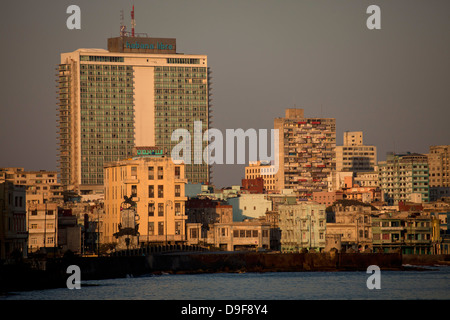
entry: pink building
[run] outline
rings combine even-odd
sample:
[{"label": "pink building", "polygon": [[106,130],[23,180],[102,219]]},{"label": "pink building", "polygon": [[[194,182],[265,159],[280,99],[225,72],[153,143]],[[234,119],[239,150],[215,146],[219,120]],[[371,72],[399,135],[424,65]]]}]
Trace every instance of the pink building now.
[{"label": "pink building", "polygon": [[313,192],[313,201],[314,201],[320,204],[324,204],[328,206],[332,205],[335,201],[344,199],[344,195],[342,191],[324,192],[326,191],[322,192]]}]

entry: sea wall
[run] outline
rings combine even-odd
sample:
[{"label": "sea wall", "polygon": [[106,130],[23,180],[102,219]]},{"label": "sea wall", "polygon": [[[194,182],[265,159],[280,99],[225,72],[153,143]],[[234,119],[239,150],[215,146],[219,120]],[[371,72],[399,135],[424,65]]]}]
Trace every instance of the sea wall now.
[{"label": "sea wall", "polygon": [[73,265],[80,267],[81,275],[81,280],[89,280],[125,277],[129,275],[137,276],[147,274],[174,273],[261,272],[326,271],[366,271],[368,266],[377,265],[382,270],[405,270],[404,264],[421,266],[450,263],[450,255],[402,255],[398,253],[267,253],[247,252],[243,253],[235,252],[155,252],[150,254],[130,255],[121,255],[109,257],[74,257],[58,259],[48,259],[42,262],[45,267],[39,270],[25,263],[0,266],[0,292],[42,289],[60,287],[65,287],[67,279],[71,274],[66,273],[68,266]]},{"label": "sea wall", "polygon": [[408,265],[419,265],[424,266],[435,265],[439,265],[441,264],[446,265],[450,264],[450,255],[425,255],[404,254],[402,257],[403,264]]},{"label": "sea wall", "polygon": [[366,270],[369,265],[376,265],[383,269],[398,270],[402,268],[402,259],[400,254],[392,253],[373,254],[347,253],[291,253],[287,254],[275,253],[232,253],[210,254],[201,253],[199,254],[181,254],[149,255],[147,258],[149,268],[154,272],[194,273],[199,272],[239,272],[243,271],[252,272],[270,272],[297,271],[323,271]]}]

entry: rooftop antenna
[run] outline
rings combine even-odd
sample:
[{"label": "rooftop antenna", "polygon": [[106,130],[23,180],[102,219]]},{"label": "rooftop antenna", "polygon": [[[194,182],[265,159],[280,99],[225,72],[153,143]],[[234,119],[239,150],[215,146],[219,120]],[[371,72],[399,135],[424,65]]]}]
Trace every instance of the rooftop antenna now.
[{"label": "rooftop antenna", "polygon": [[136,22],[135,24],[134,9],[134,4],[131,12],[131,23],[132,33],[132,37],[135,37],[135,28]]},{"label": "rooftop antenna", "polygon": [[120,36],[125,36],[126,34],[126,27],[124,23],[124,12],[122,8],[120,16]]}]

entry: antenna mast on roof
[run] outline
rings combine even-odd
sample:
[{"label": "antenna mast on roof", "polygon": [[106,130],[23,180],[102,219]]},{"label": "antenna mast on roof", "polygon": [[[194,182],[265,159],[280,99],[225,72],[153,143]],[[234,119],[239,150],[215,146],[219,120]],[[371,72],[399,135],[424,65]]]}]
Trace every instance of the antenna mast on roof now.
[{"label": "antenna mast on roof", "polygon": [[131,23],[132,33],[132,37],[135,37],[135,28],[136,22],[135,24],[134,9],[134,4],[131,12]]},{"label": "antenna mast on roof", "polygon": [[124,13],[122,8],[120,18],[120,36],[125,36],[126,34],[126,27],[124,23]]}]

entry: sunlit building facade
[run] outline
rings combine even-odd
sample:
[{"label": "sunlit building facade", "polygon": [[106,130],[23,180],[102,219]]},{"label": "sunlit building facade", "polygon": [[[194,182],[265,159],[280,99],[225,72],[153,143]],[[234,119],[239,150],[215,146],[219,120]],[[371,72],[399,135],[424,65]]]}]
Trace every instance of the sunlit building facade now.
[{"label": "sunlit building facade", "polygon": [[[79,49],[75,51],[61,54],[61,62],[57,69],[58,105],[59,169],[61,183],[67,189],[72,189],[84,194],[95,192],[102,192],[104,178],[103,167],[105,163],[130,157],[134,146],[158,146],[164,148],[168,154],[179,141],[172,141],[172,132],[177,129],[185,129],[194,135],[194,121],[200,121],[202,133],[209,128],[210,118],[210,71],[208,67],[206,55],[192,55],[176,53],[176,39],[119,37],[108,39],[108,50],[100,49]],[[186,176],[191,183],[208,183],[210,175],[209,167],[205,162],[186,164]],[[191,148],[192,158],[206,147],[208,141],[204,141],[201,150]]]}]

